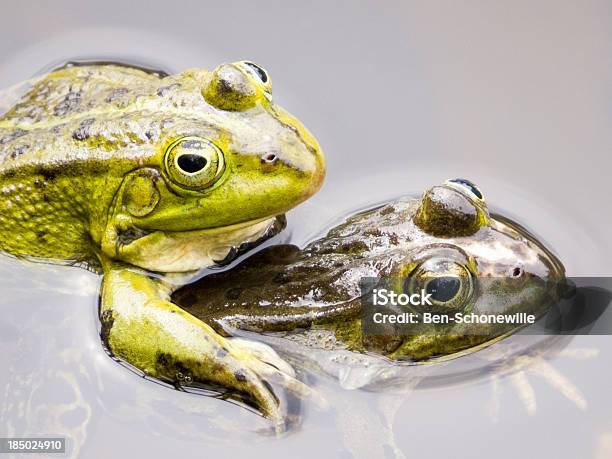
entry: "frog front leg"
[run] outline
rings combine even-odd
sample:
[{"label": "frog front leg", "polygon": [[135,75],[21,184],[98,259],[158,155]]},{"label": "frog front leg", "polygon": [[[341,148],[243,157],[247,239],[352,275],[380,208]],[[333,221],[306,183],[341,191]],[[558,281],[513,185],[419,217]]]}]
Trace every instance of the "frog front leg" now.
[{"label": "frog front leg", "polygon": [[249,399],[253,400],[264,415],[272,420],[278,428],[286,424],[288,397],[295,392],[304,394],[306,386],[293,378],[292,369],[270,348],[262,350],[263,345],[249,346],[242,340],[233,340],[222,337],[209,326],[180,308],[170,301],[170,288],[161,281],[123,265],[114,264],[105,268],[101,295],[100,318],[102,325],[102,337],[111,353],[138,368],[148,375],[167,381],[177,383],[186,377],[194,382],[210,383],[245,394]]}]

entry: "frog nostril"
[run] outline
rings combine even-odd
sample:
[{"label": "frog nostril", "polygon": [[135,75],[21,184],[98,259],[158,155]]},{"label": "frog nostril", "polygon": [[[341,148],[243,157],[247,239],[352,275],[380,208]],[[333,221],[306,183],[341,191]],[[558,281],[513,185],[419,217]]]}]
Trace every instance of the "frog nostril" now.
[{"label": "frog nostril", "polygon": [[273,153],[269,153],[262,156],[261,159],[263,163],[269,163],[267,164],[275,163],[278,159],[277,155]]},{"label": "frog nostril", "polygon": [[512,272],[512,277],[516,277],[514,278],[520,277],[523,273],[523,271],[521,267],[515,267]]}]

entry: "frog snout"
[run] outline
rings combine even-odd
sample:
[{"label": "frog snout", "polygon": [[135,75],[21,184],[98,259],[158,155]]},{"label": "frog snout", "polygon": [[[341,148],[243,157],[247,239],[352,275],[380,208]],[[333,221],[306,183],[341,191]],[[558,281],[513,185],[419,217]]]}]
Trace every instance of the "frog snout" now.
[{"label": "frog snout", "polygon": [[575,292],[575,285],[570,280],[565,277],[565,268],[560,260],[553,254],[546,250],[546,256],[544,260],[544,263],[548,272],[547,280],[552,289],[554,289],[556,298],[569,298],[573,296]]}]

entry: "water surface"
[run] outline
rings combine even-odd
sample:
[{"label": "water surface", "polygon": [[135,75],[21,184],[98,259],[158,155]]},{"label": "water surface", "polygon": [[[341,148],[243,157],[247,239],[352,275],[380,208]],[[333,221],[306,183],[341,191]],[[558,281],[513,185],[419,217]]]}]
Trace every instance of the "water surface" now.
[{"label": "water surface", "polygon": [[[0,20],[5,39],[0,44],[0,87],[10,86],[64,60],[76,58],[115,58],[175,71],[194,66],[214,67],[220,62],[248,58],[263,64],[273,76],[275,97],[316,134],[328,156],[329,174],[321,193],[291,213],[285,239],[301,245],[321,233],[349,211],[403,194],[416,194],[448,177],[469,177],[482,188],[489,202],[532,230],[560,256],[571,276],[610,276],[612,217],[609,186],[611,139],[609,106],[611,77],[609,7],[598,2],[520,4],[505,2],[444,5],[408,2],[319,3],[309,7],[272,2],[174,2],[109,2],[102,7],[58,1],[45,6],[6,5]],[[462,456],[473,457],[609,457],[612,453],[610,337],[580,337],[532,343],[515,339],[432,370],[407,373],[403,390],[378,393],[346,388],[359,387],[360,371],[338,373],[339,380],[317,373],[301,374],[327,401],[328,408],[305,402],[301,425],[280,440],[261,432],[267,421],[224,401],[175,391],[140,377],[110,359],[100,347],[96,314],[98,277],[81,269],[29,264],[1,256],[0,377],[0,433],[4,435],[66,435],[71,454],[91,458],[136,455],[140,457],[398,457]]]}]

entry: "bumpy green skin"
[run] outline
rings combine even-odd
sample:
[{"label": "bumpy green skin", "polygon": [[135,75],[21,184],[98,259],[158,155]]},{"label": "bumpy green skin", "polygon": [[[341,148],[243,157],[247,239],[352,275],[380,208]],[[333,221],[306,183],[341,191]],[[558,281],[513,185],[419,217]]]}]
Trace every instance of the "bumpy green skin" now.
[{"label": "bumpy green skin", "polygon": [[[168,301],[172,289],[164,280],[165,273],[192,272],[224,259],[244,243],[255,243],[279,227],[275,219],[319,190],[324,176],[324,158],[316,141],[301,123],[272,102],[270,79],[264,71],[248,62],[220,65],[212,72],[196,68],[170,77],[118,64],[69,65],[32,81],[30,90],[0,119],[0,249],[14,256],[85,264],[103,272],[101,314],[103,337],[111,352],[149,374],[178,384],[188,381],[216,384],[245,394],[269,417],[280,423],[284,419],[283,390],[296,387],[297,381],[274,365],[272,351],[224,339],[207,326]],[[195,172],[177,169],[172,147],[182,139],[197,154],[220,152],[221,158],[208,159],[205,168]],[[203,179],[205,173],[215,178],[209,182]]]},{"label": "bumpy green skin", "polygon": [[464,298],[434,305],[439,311],[489,313],[527,312],[540,316],[559,298],[565,271],[560,261],[521,226],[499,215],[490,215],[485,202],[460,185],[450,181],[426,191],[421,199],[406,198],[354,215],[302,249],[290,245],[269,247],[255,254],[233,270],[206,277],[175,292],[173,298],[177,304],[225,334],[236,328],[265,333],[284,332],[284,336],[305,345],[325,349],[335,348],[374,353],[398,360],[421,360],[473,350],[500,337],[500,330],[484,327],[467,329],[452,325],[440,333],[434,333],[431,329],[412,336],[402,336],[392,330],[387,335],[373,336],[363,333],[361,325],[361,293],[359,282],[364,276],[390,279],[392,288],[401,294],[404,278],[416,279],[425,266],[442,268],[433,275],[450,276],[463,272],[472,279],[473,292]]}]

